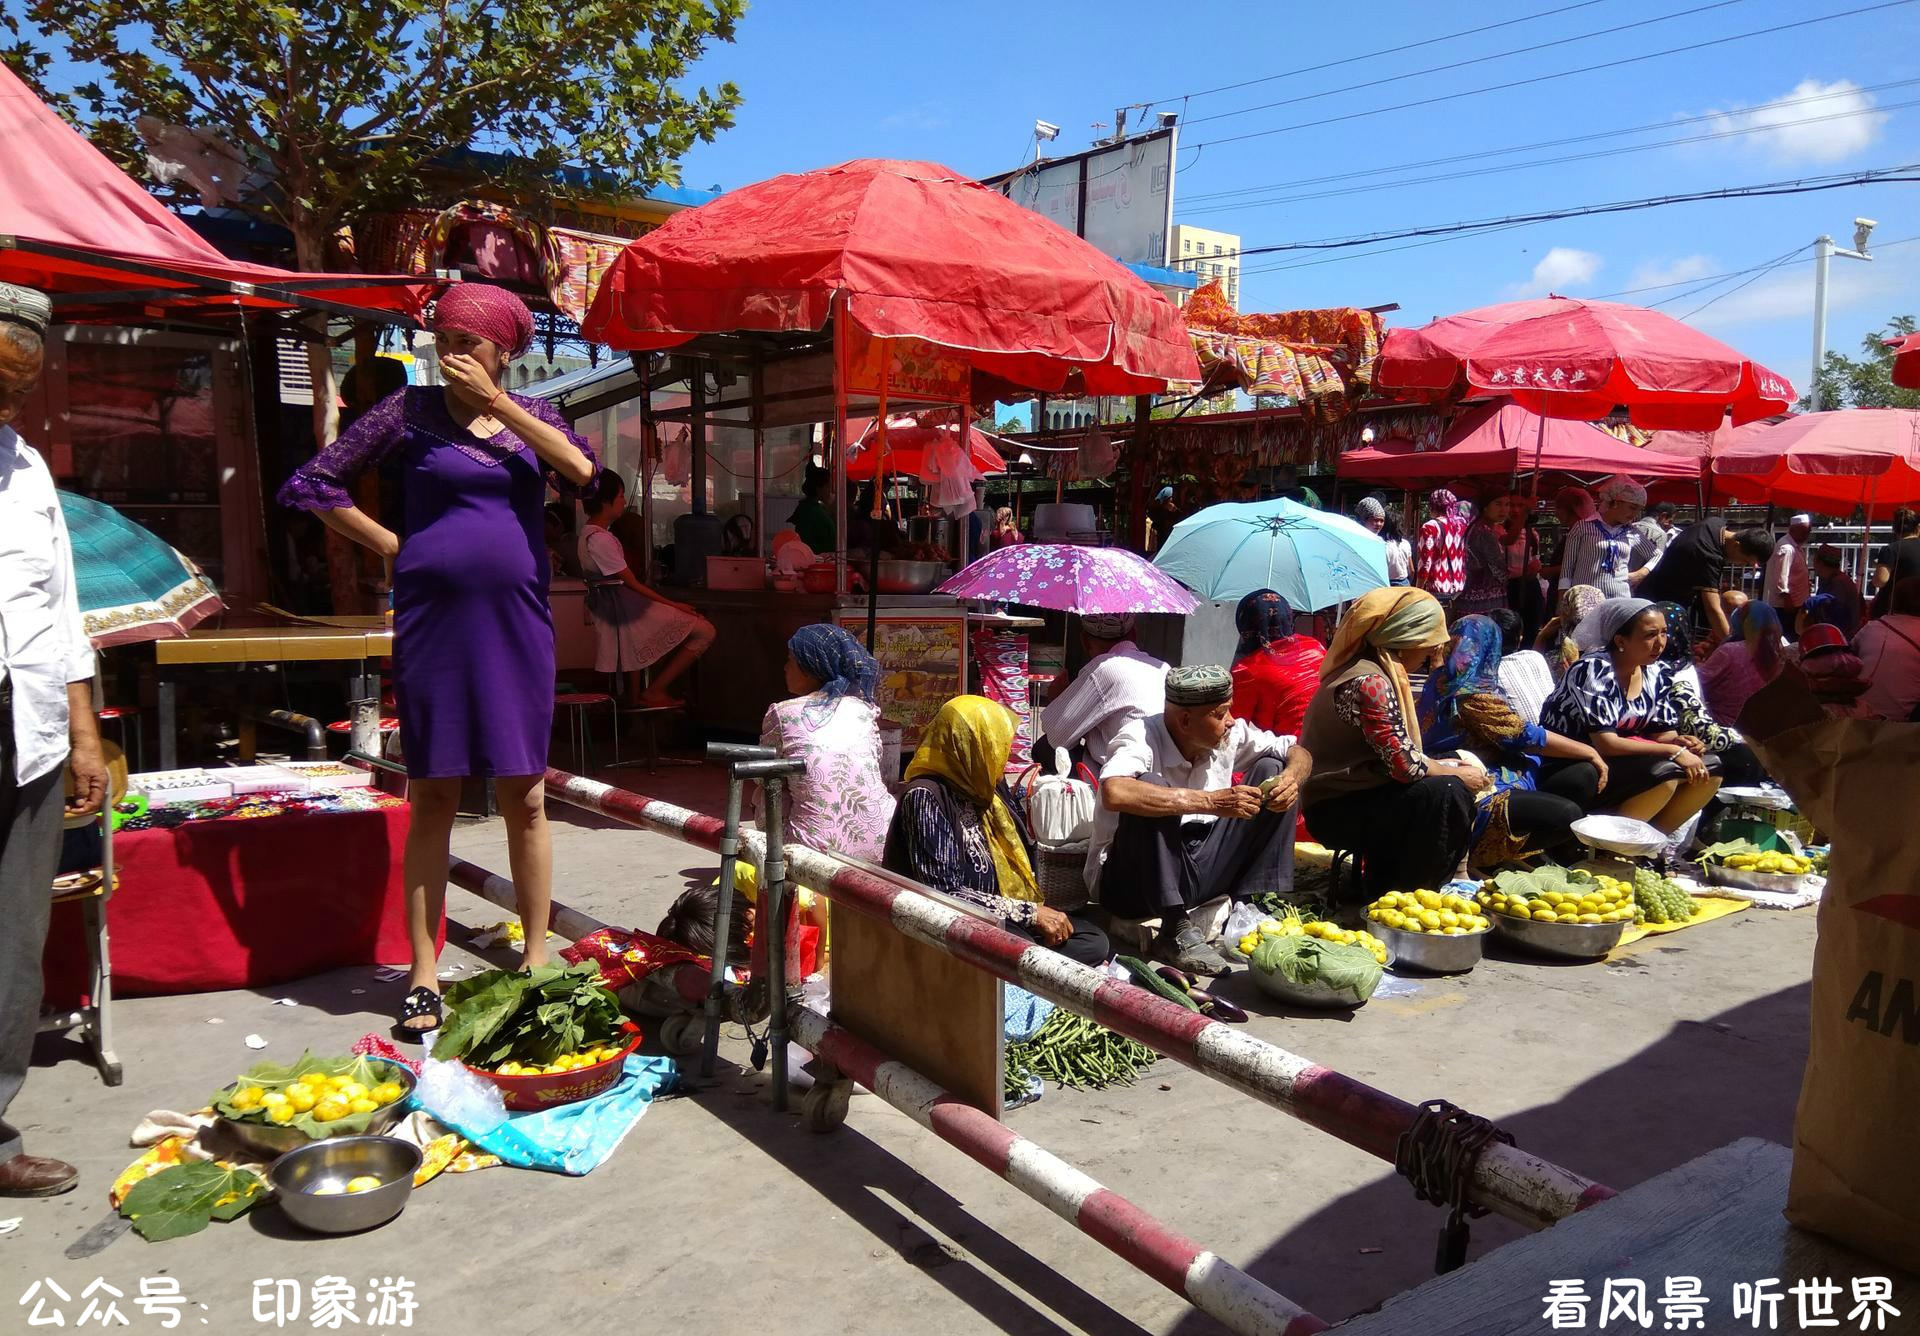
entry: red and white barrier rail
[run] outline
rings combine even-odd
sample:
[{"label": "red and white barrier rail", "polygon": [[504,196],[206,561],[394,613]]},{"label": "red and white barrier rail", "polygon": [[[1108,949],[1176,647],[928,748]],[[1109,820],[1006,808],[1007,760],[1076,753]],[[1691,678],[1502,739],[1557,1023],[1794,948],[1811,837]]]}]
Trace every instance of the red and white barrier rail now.
[{"label": "red and white barrier rail", "polygon": [[811,1008],[801,1006],[789,1012],[796,1041],[948,1143],[957,1148],[1231,1330],[1249,1336],[1305,1336],[1326,1330],[1329,1325],[1216,1255],[1170,1229],[1126,1199],[902,1063],[893,1060]]},{"label": "red and white barrier rail", "polygon": [[[1412,1126],[1418,1110],[1404,1100],[1083,965],[923,894],[804,846],[787,845],[788,875],[836,904],[890,923],[905,934],[1100,1023],[1391,1163],[1400,1136]],[[1614,1190],[1503,1142],[1487,1145],[1476,1162],[1471,1195],[1477,1204],[1528,1227],[1542,1228],[1614,1195]],[[716,818],[557,770],[547,771],[548,796],[717,852],[722,823]],[[741,830],[743,855],[757,860],[765,846],[757,830]]]}]

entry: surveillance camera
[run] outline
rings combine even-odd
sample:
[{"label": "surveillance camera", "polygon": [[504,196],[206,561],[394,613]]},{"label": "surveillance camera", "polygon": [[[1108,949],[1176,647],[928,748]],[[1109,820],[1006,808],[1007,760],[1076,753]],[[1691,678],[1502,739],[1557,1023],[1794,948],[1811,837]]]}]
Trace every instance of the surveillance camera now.
[{"label": "surveillance camera", "polygon": [[1034,123],[1034,133],[1036,138],[1043,141],[1050,141],[1056,139],[1060,132],[1060,126],[1043,120],[1036,119]]},{"label": "surveillance camera", "polygon": [[1178,122],[1178,113],[1168,112],[1159,112],[1157,117],[1160,127],[1164,129],[1173,127]]},{"label": "surveillance camera", "polygon": [[1871,233],[1877,225],[1875,220],[1863,218],[1856,218],[1853,239],[1854,250],[1865,253],[1868,242]]}]

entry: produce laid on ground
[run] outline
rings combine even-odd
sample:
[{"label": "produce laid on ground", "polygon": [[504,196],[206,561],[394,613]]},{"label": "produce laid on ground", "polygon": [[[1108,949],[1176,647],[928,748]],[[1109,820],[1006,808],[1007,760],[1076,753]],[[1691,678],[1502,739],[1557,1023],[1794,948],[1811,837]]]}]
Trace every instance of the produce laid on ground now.
[{"label": "produce laid on ground", "polygon": [[355,1056],[316,1057],[308,1053],[289,1067],[261,1062],[212,1097],[212,1108],[235,1122],[294,1127],[313,1139],[362,1133],[389,1106],[404,1098],[409,1088],[398,1065],[382,1059]]},{"label": "produce laid on ground", "polygon": [[1315,918],[1308,912],[1290,908],[1279,917],[1264,920],[1234,943],[1249,960],[1257,981],[1269,991],[1290,1000],[1306,1000],[1310,995],[1361,1003],[1369,999],[1379,982],[1388,957],[1386,945],[1367,931],[1342,929],[1332,922]]},{"label": "produce laid on ground", "polygon": [[1007,1045],[1003,1072],[1005,1097],[1011,1100],[1029,1094],[1031,1076],[1065,1087],[1100,1089],[1114,1084],[1129,1085],[1160,1057],[1152,1048],[1062,1008],[1054,1011],[1028,1040]]},{"label": "produce laid on ground", "polygon": [[1702,908],[1693,897],[1671,880],[1660,876],[1649,869],[1639,868],[1635,873],[1633,890],[1637,911],[1636,921],[1657,925],[1684,922],[1700,913]]},{"label": "produce laid on ground", "polygon": [[1194,978],[1171,966],[1151,964],[1133,956],[1117,955],[1114,962],[1127,970],[1135,984],[1168,1000],[1214,1019],[1235,1023],[1244,1023],[1250,1018],[1245,1011],[1234,1004],[1197,987]]},{"label": "produce laid on ground", "polygon": [[597,962],[588,959],[574,965],[545,965],[529,971],[494,970],[454,984],[445,994],[446,1017],[432,1051],[435,1060],[459,1060],[500,1087],[508,1109],[526,1112],[599,1095],[618,1080],[624,1057],[637,1040],[615,994],[603,985]]},{"label": "produce laid on ground", "polygon": [[1636,914],[1634,886],[1609,875],[1549,865],[1534,869],[1502,871],[1483,883],[1478,900],[1492,914],[1543,923],[1592,924],[1631,922]]},{"label": "produce laid on ground", "polygon": [[1718,865],[1736,871],[1789,876],[1800,876],[1824,870],[1825,851],[1818,858],[1775,850],[1765,850],[1744,839],[1711,846],[1702,853],[1701,861],[1709,866]]},{"label": "produce laid on ground", "polygon": [[1456,894],[1423,889],[1409,892],[1393,892],[1379,898],[1368,907],[1367,915],[1370,921],[1405,932],[1458,936],[1490,930],[1491,925],[1473,901]]}]

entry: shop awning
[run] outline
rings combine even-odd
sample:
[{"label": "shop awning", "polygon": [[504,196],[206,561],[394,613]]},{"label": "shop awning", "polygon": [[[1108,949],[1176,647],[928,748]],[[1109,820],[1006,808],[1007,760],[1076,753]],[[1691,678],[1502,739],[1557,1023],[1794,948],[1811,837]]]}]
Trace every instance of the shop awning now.
[{"label": "shop awning", "polygon": [[366,318],[414,319],[437,285],[406,277],[302,273],[232,260],[222,255],[53,111],[12,71],[0,65],[0,143],[6,144],[6,168],[0,172],[0,279],[53,293],[59,321],[127,321],[130,312],[202,316],[306,308]]},{"label": "shop awning", "polygon": [[1592,424],[1537,416],[1507,400],[1468,410],[1443,436],[1438,448],[1422,448],[1413,441],[1390,440],[1380,445],[1347,451],[1337,461],[1341,479],[1401,482],[1496,476],[1535,471],[1589,476],[1624,472],[1638,479],[1698,479],[1698,461],[1654,452],[1624,443]]}]

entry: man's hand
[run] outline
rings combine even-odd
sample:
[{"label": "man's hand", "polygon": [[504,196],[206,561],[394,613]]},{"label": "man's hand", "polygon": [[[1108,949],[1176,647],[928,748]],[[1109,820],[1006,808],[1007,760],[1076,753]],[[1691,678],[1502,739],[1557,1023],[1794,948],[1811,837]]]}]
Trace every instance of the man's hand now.
[{"label": "man's hand", "polygon": [[1074,933],[1073,924],[1069,917],[1059,910],[1042,905],[1036,909],[1033,924],[1036,932],[1044,946],[1054,947],[1067,940]]},{"label": "man's hand", "polygon": [[1264,806],[1267,811],[1282,811],[1293,806],[1299,797],[1299,785],[1297,779],[1291,774],[1284,772],[1267,789]]},{"label": "man's hand", "polygon": [[73,782],[74,795],[65,803],[66,814],[71,817],[89,816],[99,812],[104,802],[108,788],[108,776],[98,739],[89,739],[75,744],[69,756],[68,766]]},{"label": "man's hand", "polygon": [[1209,791],[1204,796],[1207,801],[1207,810],[1216,815],[1236,819],[1250,819],[1262,809],[1262,796],[1258,788],[1243,784],[1224,789]]}]

